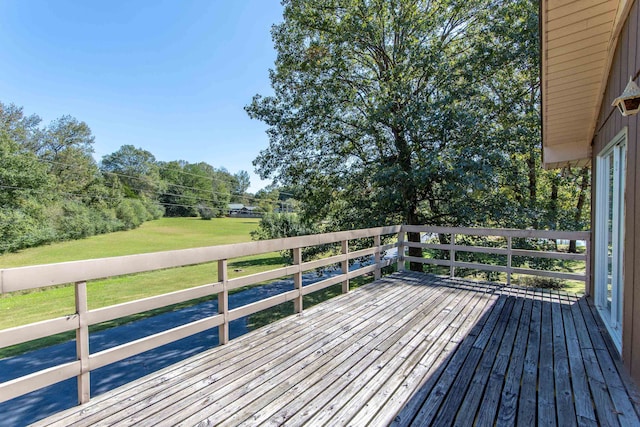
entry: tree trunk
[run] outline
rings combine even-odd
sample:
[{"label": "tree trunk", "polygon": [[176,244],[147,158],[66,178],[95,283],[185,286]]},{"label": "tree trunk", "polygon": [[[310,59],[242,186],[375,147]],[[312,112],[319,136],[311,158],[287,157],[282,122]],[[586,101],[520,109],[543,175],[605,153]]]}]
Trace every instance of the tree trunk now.
[{"label": "tree trunk", "polygon": [[[528,204],[531,210],[536,208],[537,202],[537,174],[535,156],[535,150],[531,150],[527,159],[527,163],[529,183],[528,182],[529,198]],[[538,219],[536,215],[532,219],[532,225],[534,229],[538,229]]]},{"label": "tree trunk", "polygon": [[[392,131],[394,136],[395,145],[398,152],[398,163],[403,172],[405,173],[407,178],[402,189],[403,197],[405,204],[405,219],[407,225],[419,225],[418,205],[416,189],[413,179],[413,171],[411,159],[411,151],[406,140],[403,129],[392,127]],[[409,247],[408,254],[411,257],[423,258],[423,253],[422,248],[416,247]],[[407,242],[420,243],[420,233],[407,233]],[[418,262],[410,262],[409,267],[411,271],[423,272],[423,264]],[[400,106],[394,106],[394,111],[400,111]]]},{"label": "tree trunk", "polygon": [[[407,224],[412,225],[419,225],[419,223],[416,206],[410,206],[410,209],[407,214]],[[413,247],[409,247],[408,254],[409,256],[422,258],[423,256],[422,248]],[[409,267],[410,270],[413,271],[423,272],[423,264],[418,262],[410,262]],[[407,241],[420,243],[420,233],[407,233]]]},{"label": "tree trunk", "polygon": [[[577,202],[575,215],[574,218],[574,227],[578,228],[577,227],[580,221],[586,201],[586,196],[589,185],[589,167],[583,167],[580,173],[581,181],[580,186],[580,190]],[[569,244],[569,253],[577,253],[577,246],[575,240],[571,240]]]}]

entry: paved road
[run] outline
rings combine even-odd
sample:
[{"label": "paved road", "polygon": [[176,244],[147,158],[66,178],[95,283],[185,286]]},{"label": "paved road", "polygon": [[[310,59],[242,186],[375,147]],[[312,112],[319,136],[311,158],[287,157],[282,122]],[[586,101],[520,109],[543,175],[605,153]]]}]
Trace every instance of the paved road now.
[{"label": "paved road", "polygon": [[[91,395],[95,396],[134,380],[217,345],[218,341],[217,327],[104,367],[91,372]],[[213,315],[217,313],[217,301],[210,301],[180,310],[163,314],[99,332],[90,334],[90,348],[93,353]],[[23,426],[34,422],[54,413],[74,406],[77,402],[76,378],[68,380],[0,404],[0,426]],[[75,360],[75,340],[30,352],[22,355],[0,360],[0,383],[9,380],[59,364]],[[293,289],[293,281],[283,280],[229,295],[229,308],[238,307]],[[248,332],[247,318],[242,318],[230,323],[230,337],[234,338]],[[329,271],[322,276],[315,274],[305,274],[302,281],[306,285],[338,273]]]}]

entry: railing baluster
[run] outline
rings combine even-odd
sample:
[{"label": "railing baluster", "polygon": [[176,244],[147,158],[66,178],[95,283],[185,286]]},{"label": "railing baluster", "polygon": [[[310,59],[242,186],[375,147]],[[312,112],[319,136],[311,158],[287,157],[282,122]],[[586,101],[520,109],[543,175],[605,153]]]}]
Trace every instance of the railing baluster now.
[{"label": "railing baluster", "polygon": [[512,236],[508,236],[507,239],[507,270],[506,275],[507,285],[511,285],[512,265]]},{"label": "railing baluster", "polygon": [[[345,254],[345,259],[341,262],[341,266],[342,274],[347,275],[349,271],[349,264],[348,260],[349,246],[348,240],[344,240],[342,243],[342,254]],[[342,293],[349,293],[349,280],[347,277],[342,283]]]},{"label": "railing baluster", "polygon": [[585,295],[590,296],[592,287],[592,279],[591,270],[592,266],[591,261],[591,238],[588,236],[585,240],[585,246],[586,244],[585,253]]},{"label": "railing baluster", "polygon": [[229,341],[229,319],[228,314],[229,310],[228,303],[228,290],[227,286],[228,278],[228,259],[222,259],[218,261],[218,281],[222,283],[223,291],[218,294],[218,313],[224,315],[224,323],[219,326],[219,344],[227,344]]},{"label": "railing baluster", "polygon": [[398,233],[398,237],[397,258],[397,271],[405,271],[405,244],[404,246],[405,238],[405,231],[401,229]]},{"label": "railing baluster", "polygon": [[[302,271],[301,269],[296,273],[294,275],[294,289],[298,290],[298,294],[294,300],[294,312],[298,313],[302,312],[303,308],[302,280]],[[293,263],[300,268],[302,261],[301,248],[294,248],[293,251]]]},{"label": "railing baluster", "polygon": [[374,246],[376,247],[376,251],[374,255],[374,260],[376,267],[374,274],[374,279],[377,280],[381,278],[381,266],[380,268],[381,256],[380,250],[381,242],[381,237],[380,235],[376,235],[375,237],[374,235]]},{"label": "railing baluster", "polygon": [[79,404],[87,403],[90,399],[90,378],[89,355],[89,330],[87,316],[88,307],[87,296],[87,290],[86,281],[75,282],[75,298],[76,312],[79,318],[79,326],[76,332],[76,344],[77,360],[80,360],[81,366],[81,371],[77,378],[77,384],[78,400]]},{"label": "railing baluster", "polygon": [[455,233],[451,233],[450,246],[450,278],[454,278],[455,276],[455,238],[456,234]]}]

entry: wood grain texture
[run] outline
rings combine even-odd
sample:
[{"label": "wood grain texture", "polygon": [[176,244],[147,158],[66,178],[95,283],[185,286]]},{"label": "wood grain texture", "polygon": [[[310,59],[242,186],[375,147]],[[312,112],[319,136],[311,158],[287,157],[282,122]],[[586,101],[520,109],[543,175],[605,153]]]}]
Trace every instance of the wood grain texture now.
[{"label": "wood grain texture", "polygon": [[634,403],[637,389],[621,371],[621,362],[603,335],[593,307],[582,297],[571,294],[455,279],[412,272],[398,272],[277,322],[98,397],[84,405],[63,412],[35,424],[63,426],[79,425],[292,425],[406,426],[411,425],[640,425]]}]

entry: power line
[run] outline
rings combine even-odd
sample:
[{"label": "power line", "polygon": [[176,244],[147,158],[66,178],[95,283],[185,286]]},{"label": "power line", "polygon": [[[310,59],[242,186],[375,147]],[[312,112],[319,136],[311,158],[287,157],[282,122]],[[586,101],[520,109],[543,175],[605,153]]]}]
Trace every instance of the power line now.
[{"label": "power line", "polygon": [[[183,171],[177,171],[177,172],[210,180],[212,184],[219,181],[233,183],[237,182],[224,177],[214,177],[199,175]],[[122,173],[103,170],[98,168],[98,171],[104,174],[110,175],[143,181],[144,177],[131,175]],[[39,159],[39,161],[47,163],[60,165],[77,169],[80,168],[75,164],[43,159]],[[198,188],[186,186],[168,181],[163,179],[164,182],[171,186],[183,188],[198,191],[206,191]],[[241,194],[229,192],[232,196],[243,197],[247,197]],[[228,193],[210,190],[212,193],[224,195]],[[283,192],[278,190],[279,194],[283,194],[293,196],[293,194],[287,192]],[[255,200],[264,200],[264,199],[253,196],[248,197]],[[140,191],[144,189],[136,189]]]}]

